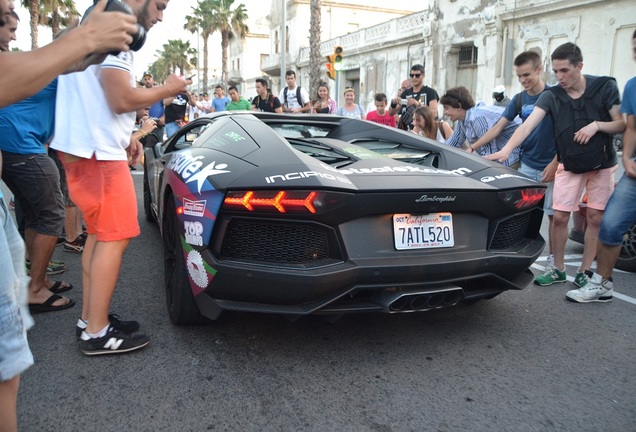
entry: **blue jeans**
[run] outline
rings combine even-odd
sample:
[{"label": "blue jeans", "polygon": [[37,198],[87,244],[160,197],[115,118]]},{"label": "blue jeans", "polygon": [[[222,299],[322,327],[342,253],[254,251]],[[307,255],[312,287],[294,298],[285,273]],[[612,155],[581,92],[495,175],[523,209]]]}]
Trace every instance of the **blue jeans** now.
[{"label": "blue jeans", "polygon": [[33,364],[33,357],[28,345],[26,330],[32,326],[33,322],[27,308],[27,292],[28,278],[25,272],[25,250],[24,243],[17,230],[13,220],[2,198],[0,198],[0,381],[7,381],[22,373]]},{"label": "blue jeans", "polygon": [[623,236],[636,221],[636,179],[629,177],[624,173],[620,180],[616,186],[606,206],[601,225],[599,235],[599,239],[604,245],[613,246],[621,245],[623,241]]},{"label": "blue jeans", "polygon": [[[545,214],[549,216],[554,216],[554,210],[552,207],[552,200],[554,185],[554,181],[551,182],[545,184],[549,187],[547,187],[544,198],[544,205],[543,209]],[[518,171],[528,177],[536,181],[541,182],[543,170],[538,170],[530,167],[522,162],[521,163]]]},{"label": "blue jeans", "polygon": [[177,132],[180,128],[175,121],[170,123],[167,123],[165,126],[165,130],[167,138],[171,137],[173,134]]}]

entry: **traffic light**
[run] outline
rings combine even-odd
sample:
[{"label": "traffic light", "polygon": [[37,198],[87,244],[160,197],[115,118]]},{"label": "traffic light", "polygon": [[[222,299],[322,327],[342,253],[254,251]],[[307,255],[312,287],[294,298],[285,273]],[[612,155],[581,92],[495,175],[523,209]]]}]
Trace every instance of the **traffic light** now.
[{"label": "traffic light", "polygon": [[343,52],[343,48],[340,46],[335,46],[333,54],[326,56],[327,61],[326,66],[327,70],[327,74],[329,78],[335,80],[337,75],[337,71],[341,70],[342,66]]},{"label": "traffic light", "polygon": [[343,48],[340,46],[335,46],[334,49],[334,53],[333,55],[334,59],[333,61],[334,65],[334,69],[337,71],[341,70],[342,66],[343,52]]}]

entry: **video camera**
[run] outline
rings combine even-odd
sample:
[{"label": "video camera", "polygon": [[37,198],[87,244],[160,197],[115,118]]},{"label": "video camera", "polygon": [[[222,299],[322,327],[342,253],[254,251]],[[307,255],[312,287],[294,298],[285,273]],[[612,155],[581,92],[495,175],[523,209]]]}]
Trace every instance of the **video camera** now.
[{"label": "video camera", "polygon": [[[144,45],[146,38],[146,32],[143,26],[137,23],[137,31],[132,35],[133,39],[129,46],[131,50],[138,51]],[[119,0],[108,0],[104,11],[112,12],[110,11],[118,12],[122,12],[133,16],[133,10],[126,4]],[[84,14],[81,22],[83,22],[93,9],[99,0],[94,0],[93,5],[88,8]],[[120,52],[110,52],[109,54],[117,56]]]}]

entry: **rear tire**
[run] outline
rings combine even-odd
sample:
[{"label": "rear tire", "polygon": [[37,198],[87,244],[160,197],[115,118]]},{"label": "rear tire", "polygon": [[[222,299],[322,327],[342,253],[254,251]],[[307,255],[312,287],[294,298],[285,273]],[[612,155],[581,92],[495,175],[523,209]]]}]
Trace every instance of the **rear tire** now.
[{"label": "rear tire", "polygon": [[163,228],[163,240],[166,300],[169,316],[173,323],[179,325],[205,324],[206,320],[201,314],[195,300],[189,283],[184,255],[178,228],[178,221],[176,217],[176,210],[173,197],[169,196],[167,200]]},{"label": "rear tire", "polygon": [[625,235],[620,253],[615,265],[616,268],[625,271],[632,272],[636,272],[636,225],[635,223]]}]

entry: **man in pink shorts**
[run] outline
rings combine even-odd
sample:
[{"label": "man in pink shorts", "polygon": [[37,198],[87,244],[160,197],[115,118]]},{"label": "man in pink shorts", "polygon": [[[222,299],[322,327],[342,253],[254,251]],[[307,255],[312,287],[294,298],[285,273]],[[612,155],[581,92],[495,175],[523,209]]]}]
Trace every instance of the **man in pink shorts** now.
[{"label": "man in pink shorts", "polygon": [[596,255],[599,231],[605,207],[614,188],[614,173],[617,167],[616,151],[611,143],[611,134],[623,133],[625,122],[620,112],[620,95],[614,78],[582,75],[583,59],[580,48],[572,43],[566,43],[556,48],[551,56],[553,73],[560,83],[541,94],[532,113],[513,135],[502,151],[492,154],[488,159],[505,160],[513,148],[518,147],[546,115],[551,115],[554,121],[555,138],[559,163],[556,174],[553,194],[554,222],[554,266],[548,267],[545,274],[535,278],[535,284],[543,286],[567,282],[564,262],[565,248],[568,237],[568,224],[571,212],[576,211],[584,189],[587,190],[588,203],[584,253],[581,266],[577,271],[574,281],[575,285],[582,288],[589,283],[590,267]]}]

